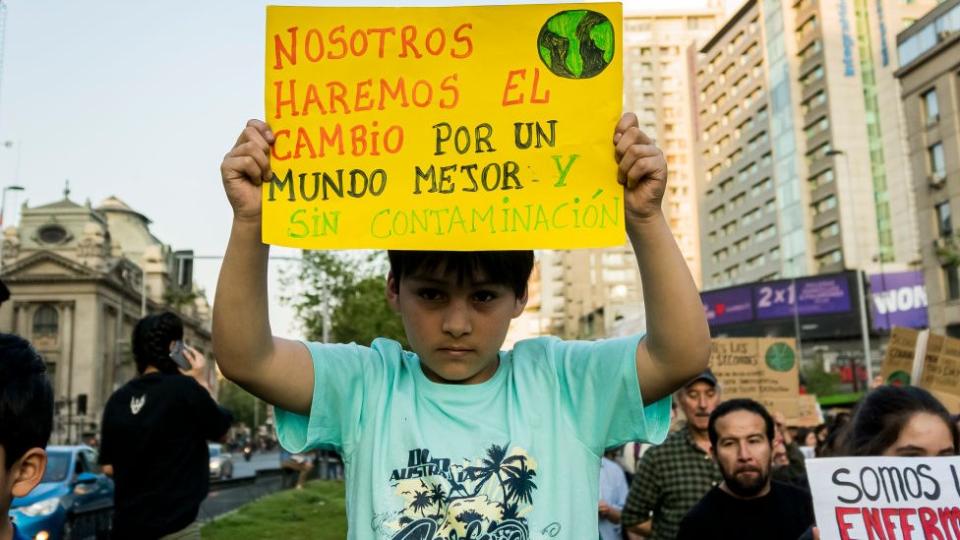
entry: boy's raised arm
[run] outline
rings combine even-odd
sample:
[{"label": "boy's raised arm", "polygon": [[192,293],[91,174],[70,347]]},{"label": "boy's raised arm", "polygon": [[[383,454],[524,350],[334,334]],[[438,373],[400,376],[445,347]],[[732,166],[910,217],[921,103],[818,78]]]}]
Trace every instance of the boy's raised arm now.
[{"label": "boy's raised arm", "polygon": [[707,367],[710,351],[710,336],[700,297],[690,272],[666,222],[661,207],[667,180],[667,165],[662,153],[639,128],[637,117],[631,113],[626,113],[615,130],[614,141],[619,168],[618,180],[624,187],[626,229],[640,268],[648,331],[637,351],[637,370],[644,402],[651,403],[671,393]]},{"label": "boy's raised arm", "polygon": [[213,314],[213,344],[217,362],[223,374],[260,398],[284,409],[305,414],[309,412],[312,399],[314,377],[311,357],[305,346],[299,342],[273,337],[268,318],[267,270],[269,249],[261,240],[261,183],[270,180],[269,154],[274,138],[268,126],[261,121],[251,120],[221,164],[223,186],[234,213],[233,223],[217,286]]}]

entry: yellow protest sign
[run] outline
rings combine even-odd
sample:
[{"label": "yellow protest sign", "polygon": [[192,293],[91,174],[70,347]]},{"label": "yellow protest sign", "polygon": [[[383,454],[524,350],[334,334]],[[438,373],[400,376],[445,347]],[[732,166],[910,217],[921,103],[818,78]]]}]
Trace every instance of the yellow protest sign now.
[{"label": "yellow protest sign", "polygon": [[274,178],[263,186],[263,240],[268,243],[303,248],[370,248],[467,250],[598,247],[624,242],[623,191],[618,184],[611,139],[622,108],[621,5],[616,3],[402,8],[267,7],[264,114],[276,137],[270,160]]}]

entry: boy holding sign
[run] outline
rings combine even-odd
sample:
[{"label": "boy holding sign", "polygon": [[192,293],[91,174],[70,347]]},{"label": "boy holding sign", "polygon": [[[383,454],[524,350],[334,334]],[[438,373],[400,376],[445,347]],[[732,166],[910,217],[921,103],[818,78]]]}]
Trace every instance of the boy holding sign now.
[{"label": "boy holding sign", "polygon": [[305,343],[272,337],[268,317],[267,265],[269,248],[261,242],[261,184],[271,179],[270,149],[275,137],[266,123],[251,120],[221,165],[223,185],[235,215],[217,290],[213,326],[216,356],[223,374],[277,407],[277,429],[282,445],[293,453],[321,445],[342,453],[346,467],[350,538],[476,538],[485,533],[497,538],[596,538],[599,464],[604,449],[633,440],[662,441],[670,422],[669,394],[706,367],[710,349],[709,334],[696,288],[660,207],[668,175],[662,152],[640,131],[636,116],[627,113],[616,126],[613,140],[626,209],[626,226],[643,278],[649,335],[594,342],[567,342],[547,337],[522,341],[511,351],[499,351],[511,320],[521,314],[527,300],[526,283],[534,260],[531,252],[391,252],[386,294],[391,306],[400,314],[413,352],[403,351],[397,342],[378,338],[370,347]]}]

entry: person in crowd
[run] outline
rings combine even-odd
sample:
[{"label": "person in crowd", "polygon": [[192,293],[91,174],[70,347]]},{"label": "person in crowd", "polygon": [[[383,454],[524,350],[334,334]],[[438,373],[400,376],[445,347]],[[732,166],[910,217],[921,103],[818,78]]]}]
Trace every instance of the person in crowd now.
[{"label": "person in crowd", "polygon": [[[960,450],[960,439],[957,425],[945,407],[929,392],[919,387],[886,385],[872,390],[861,399],[848,422],[844,423],[841,431],[836,435],[838,452],[831,455],[844,456],[932,457],[957,455]],[[801,540],[820,539],[815,527],[802,536]]]},{"label": "person in crowd", "polygon": [[809,490],[804,456],[799,445],[787,427],[784,416],[779,412],[775,412],[771,415],[774,420],[775,426],[775,437],[773,447],[773,469],[772,476],[774,480],[794,486],[804,490]]},{"label": "person in crowd", "polygon": [[813,429],[805,428],[800,428],[797,433],[796,439],[800,451],[803,455],[805,459],[813,458],[816,457],[816,448],[818,441],[816,433]]},{"label": "person in crowd", "polygon": [[677,536],[677,540],[792,540],[798,538],[814,522],[814,513],[809,494],[804,490],[772,480],[772,455],[776,429],[773,418],[762,405],[751,399],[732,399],[720,404],[709,418],[709,436],[713,453],[723,477],[723,482],[709,491],[682,520]]},{"label": "person in crowd", "polygon": [[25,497],[41,482],[46,468],[47,456],[44,450],[49,440],[53,423],[53,390],[46,374],[46,363],[26,340],[12,334],[0,334],[0,540],[27,540],[12,522],[9,515],[13,499]]},{"label": "person in crowd", "polygon": [[598,507],[600,540],[619,540],[623,538],[620,522],[622,509],[627,497],[628,489],[625,472],[615,460],[623,447],[606,450],[601,462],[599,489],[600,502]]},{"label": "person in crowd", "polygon": [[711,457],[708,430],[710,416],[721,400],[721,392],[715,375],[708,369],[689,381],[675,396],[686,419],[686,425],[669,436],[662,445],[650,448],[639,462],[622,515],[622,524],[635,533],[656,540],[670,540],[675,539],[680,522],[693,505],[697,503],[709,489],[719,484],[722,478],[715,462]]},{"label": "person in crowd", "polygon": [[839,412],[832,417],[826,424],[823,439],[819,441],[816,451],[817,457],[830,457],[836,455],[843,455],[840,446],[842,442],[842,435],[851,417],[849,412]]},{"label": "person in crowd", "polygon": [[814,428],[814,432],[816,437],[815,444],[815,448],[819,448],[823,443],[827,437],[828,433],[829,426],[825,423],[823,423]]},{"label": "person in crowd", "polygon": [[[141,318],[133,330],[132,349],[139,375],[111,395],[103,413],[100,454],[104,472],[115,479],[115,509],[113,521],[113,538],[120,539],[200,540],[199,526],[196,522],[200,504],[206,497],[209,487],[209,461],[208,442],[223,439],[232,423],[232,414],[217,405],[206,385],[205,358],[194,349],[181,346],[184,334],[182,322],[174,313],[165,312]],[[177,351],[181,351],[190,368],[183,371],[177,362]]]},{"label": "person in crowd", "polygon": [[926,390],[916,387],[881,386],[866,395],[856,409],[843,437],[841,447],[847,456],[933,456],[956,455],[958,447],[958,430],[944,406]]},{"label": "person in crowd", "polygon": [[[264,185],[280,179],[271,171],[272,144],[277,140],[267,123],[251,120],[221,164],[221,181],[233,210],[232,228],[214,302],[213,329],[216,356],[224,375],[276,407],[276,425],[281,445],[293,452],[320,447],[332,448],[345,455],[350,539],[431,537],[439,529],[479,530],[490,536],[533,536],[533,531],[562,530],[563,538],[596,538],[600,458],[604,449],[633,439],[660,442],[666,433],[670,394],[707,365],[710,349],[709,332],[697,290],[660,208],[668,173],[662,153],[640,129],[637,116],[627,113],[610,133],[618,166],[617,179],[622,186],[625,229],[635,251],[644,286],[648,335],[590,342],[570,342],[548,337],[521,341],[510,351],[500,351],[511,320],[523,313],[533,261],[533,251],[388,251],[390,270],[385,279],[387,303],[400,315],[411,351],[404,351],[398,342],[379,338],[370,345],[305,343],[273,337],[269,322],[267,276],[269,247],[263,244]],[[485,489],[482,512],[462,512],[464,500]],[[436,511],[429,513],[419,504],[435,489]],[[496,517],[506,513],[519,517],[508,520]],[[280,161],[278,172],[289,167]]]},{"label": "person in crowd", "polygon": [[313,461],[308,453],[301,453],[293,454],[281,448],[280,454],[281,468],[296,473],[297,477],[294,487],[297,489],[303,489],[308,478],[314,467]]}]

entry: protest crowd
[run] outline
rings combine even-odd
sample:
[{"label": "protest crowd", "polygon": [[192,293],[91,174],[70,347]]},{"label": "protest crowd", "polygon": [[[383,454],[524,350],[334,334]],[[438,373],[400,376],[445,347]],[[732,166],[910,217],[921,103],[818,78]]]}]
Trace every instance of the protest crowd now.
[{"label": "protest crowd", "polygon": [[[388,69],[373,79],[351,80],[350,62],[389,59],[483,63],[486,39],[467,18],[448,29],[355,20],[331,29],[317,12],[271,7],[268,16],[267,117],[239,123],[236,142],[225,141],[219,180],[230,216],[212,316],[212,356],[218,376],[272,406],[281,468],[292,497],[307,498],[312,476],[343,483],[349,540],[700,540],[911,539],[960,540],[960,473],[958,425],[935,388],[876,380],[850,409],[825,412],[800,383],[797,339],[775,335],[729,338],[712,337],[699,291],[661,208],[670,176],[666,156],[633,113],[620,114],[619,82],[598,77],[614,58],[612,24],[600,12],[556,13],[543,6],[516,6],[516,19],[543,18],[536,68],[510,70],[489,108],[498,111],[468,127],[438,121],[427,130],[409,118],[473,106],[468,68],[435,81],[395,78]],[[116,490],[109,527],[88,537],[147,540],[200,540],[201,506],[210,494],[210,443],[227,443],[235,414],[218,404],[203,355],[185,344],[183,319],[166,309],[142,316],[129,337],[136,376],[117,385],[105,405],[97,438],[98,464],[78,464],[102,470]],[[401,322],[405,341],[385,336],[363,343],[281,338],[271,327],[269,275],[272,244],[310,249],[385,248],[387,265],[380,298]],[[522,315],[532,294],[529,284],[540,244],[566,249],[624,242],[631,246],[642,282],[645,333],[593,340],[566,340],[542,334],[504,346],[510,324]],[[35,500],[54,461],[49,447],[55,402],[46,361],[24,337],[2,333],[0,342],[0,540],[48,540],[29,531],[30,519],[58,505]],[[78,467],[71,493],[88,494],[98,480]],[[354,128],[317,126],[317,117],[353,114]],[[333,82],[302,84],[322,64]],[[575,34],[592,44],[572,53],[564,44]],[[514,105],[541,121],[514,122]],[[546,87],[548,76],[585,85]],[[253,433],[230,444],[264,446]],[[592,93],[613,98],[587,104],[578,98]],[[486,165],[471,155],[501,152]],[[913,346],[899,360],[923,358]],[[552,98],[557,115],[542,113]],[[374,111],[397,125],[372,120]],[[563,140],[582,129],[585,139]],[[352,215],[346,205],[364,199]]]}]

